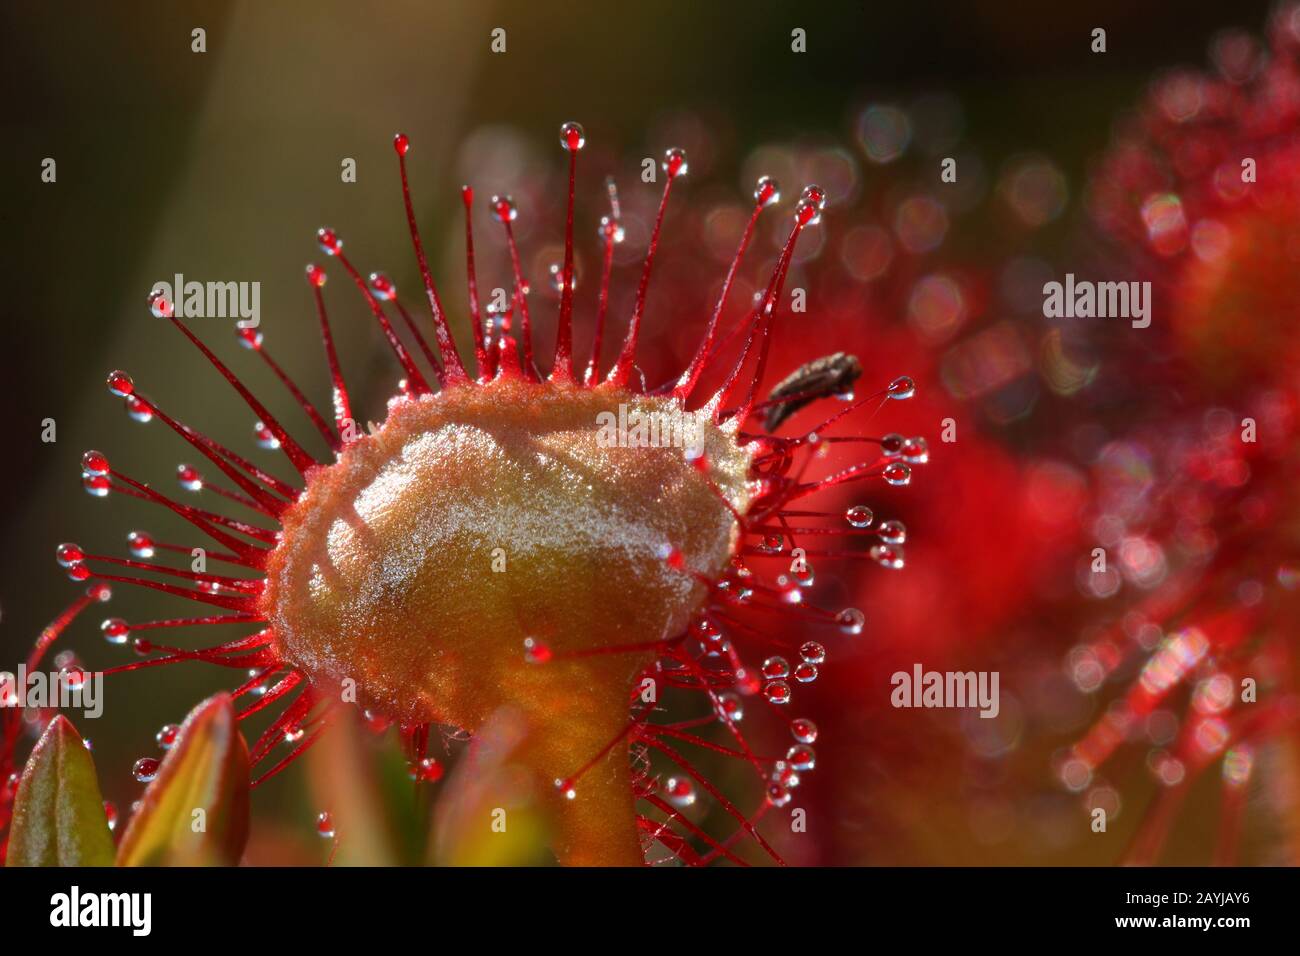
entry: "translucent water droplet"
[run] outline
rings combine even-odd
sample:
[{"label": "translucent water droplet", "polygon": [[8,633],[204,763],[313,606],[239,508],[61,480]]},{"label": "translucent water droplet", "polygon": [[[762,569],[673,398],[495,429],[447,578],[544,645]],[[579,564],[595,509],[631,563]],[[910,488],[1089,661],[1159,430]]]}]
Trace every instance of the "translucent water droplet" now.
[{"label": "translucent water droplet", "polygon": [[800,655],[802,660],[808,663],[815,664],[819,664],[824,662],[826,654],[825,646],[817,642],[810,641],[803,644],[800,648]]},{"label": "translucent water droplet", "polygon": [[842,609],[837,616],[837,621],[842,632],[851,635],[857,635],[862,632],[865,622],[865,615],[859,609],[850,607]]},{"label": "translucent water droplet", "polygon": [[63,686],[69,690],[75,690],[82,687],[85,683],[86,679],[86,674],[83,668],[79,664],[73,663],[69,663],[60,668],[60,676]]},{"label": "translucent water droplet", "polygon": [[720,718],[728,719],[733,722],[739,722],[743,720],[744,714],[743,700],[736,694],[729,691],[718,695],[718,701],[717,708]]},{"label": "translucent water droplet", "polygon": [[794,669],[793,676],[795,680],[801,683],[810,683],[816,680],[818,676],[818,669],[814,664],[803,662]]},{"label": "translucent water droplet", "polygon": [[757,181],[754,193],[755,202],[762,207],[766,207],[774,204],[780,200],[780,188],[776,180],[768,176],[761,176]]},{"label": "translucent water droplet", "polygon": [[816,203],[808,199],[802,199],[796,204],[794,216],[797,223],[802,226],[815,225],[821,220],[821,211]]},{"label": "translucent water droplet", "polygon": [[929,460],[928,443],[923,436],[915,436],[905,440],[901,453],[904,461],[914,464],[926,464]]},{"label": "translucent water droplet", "polygon": [[896,457],[901,455],[904,444],[904,439],[902,435],[895,433],[891,433],[884,436],[880,441],[880,447],[883,455],[891,457]]},{"label": "translucent water droplet", "polygon": [[154,651],[154,645],[148,639],[142,638],[136,638],[133,642],[133,649],[139,656],[146,656]]},{"label": "translucent water droplet", "polygon": [[904,400],[912,398],[915,394],[915,384],[912,378],[908,376],[900,376],[891,382],[887,391],[887,398],[897,400]]},{"label": "translucent water droplet", "polygon": [[721,640],[723,636],[721,629],[712,621],[707,618],[699,618],[694,625],[695,634],[701,641],[710,642],[717,642]]},{"label": "translucent water droplet", "polygon": [[[397,133],[394,137],[394,147],[395,151],[399,157],[403,157],[407,155],[410,147],[410,141],[408,136],[403,133]],[[322,814],[322,817],[327,817],[329,814]]]},{"label": "translucent water droplet", "polygon": [[118,617],[105,619],[101,624],[101,632],[108,643],[114,645],[123,645],[127,642],[129,633],[129,626],[125,620]]},{"label": "translucent water droplet", "polygon": [[111,492],[111,480],[105,475],[96,475],[84,474],[82,480],[83,489],[92,497],[101,498],[105,497]]},{"label": "translucent water droplet", "polygon": [[280,448],[280,442],[270,428],[261,421],[256,421],[253,426],[254,440],[259,447],[269,450],[274,450]]},{"label": "translucent water droplet", "polygon": [[127,534],[128,546],[133,556],[140,558],[149,558],[155,555],[155,543],[151,536],[145,532],[139,531],[133,531]]},{"label": "translucent water droplet", "polygon": [[688,171],[688,164],[686,154],[683,149],[675,147],[666,150],[661,166],[671,179],[681,175],[685,175]]},{"label": "translucent water droplet", "polygon": [[201,474],[194,466],[183,464],[177,466],[177,477],[180,485],[184,490],[195,492],[202,490],[205,483]]},{"label": "translucent water droplet", "polygon": [[326,839],[332,839],[335,835],[335,828],[332,816],[329,812],[321,812],[316,819],[316,831],[319,836]]},{"label": "translucent water droplet", "polygon": [[149,423],[153,418],[153,411],[144,400],[135,395],[127,395],[124,404],[128,415],[135,421],[142,423]]},{"label": "translucent water droplet", "polygon": [[911,467],[902,461],[888,463],[882,470],[882,476],[887,483],[893,486],[905,486],[910,483],[911,475]]},{"label": "translucent water droplet", "polygon": [[115,831],[119,815],[116,805],[110,801],[104,801],[103,806],[106,822],[110,831]]},{"label": "translucent water droplet", "polygon": [[305,268],[305,273],[309,284],[319,288],[324,286],[327,280],[327,275],[322,267],[316,264],[308,264]]},{"label": "translucent water droplet", "polygon": [[375,297],[382,301],[387,301],[396,297],[397,291],[395,284],[386,274],[374,272],[369,275],[369,283]]},{"label": "translucent water droplet", "polygon": [[792,735],[797,742],[807,744],[814,743],[818,735],[818,729],[815,723],[807,718],[796,718],[790,722],[790,728]]},{"label": "translucent water droplet", "polygon": [[787,660],[781,656],[773,656],[766,659],[762,666],[762,673],[764,677],[770,680],[784,678],[790,675],[790,666]]},{"label": "translucent water droplet", "polygon": [[870,507],[863,505],[854,505],[847,509],[845,515],[847,522],[852,526],[856,528],[865,528],[870,527],[874,520],[874,513]]},{"label": "translucent water droplet", "polygon": [[236,333],[237,339],[242,346],[253,351],[259,350],[262,346],[264,340],[262,332],[253,328],[237,328]]},{"label": "translucent water droplet", "polygon": [[525,659],[528,663],[537,664],[545,663],[551,659],[552,653],[548,645],[535,638],[529,637],[523,641]]},{"label": "translucent water droplet", "polygon": [[678,808],[683,808],[693,805],[696,801],[697,795],[693,781],[685,777],[669,777],[664,781],[662,789],[667,801]]},{"label": "translucent water droplet", "polygon": [[101,603],[109,601],[112,595],[111,587],[107,583],[101,582],[97,582],[86,589],[86,595],[93,600]]},{"label": "translucent water droplet", "polygon": [[801,783],[801,777],[794,767],[784,760],[774,761],[773,770],[770,776],[771,781],[779,784],[789,789],[796,789]]},{"label": "translucent water droplet", "polygon": [[620,221],[616,218],[607,215],[601,218],[597,236],[604,240],[612,241],[616,244],[623,242],[625,238],[625,230]]},{"label": "translucent water droplet", "polygon": [[132,775],[137,782],[144,783],[149,783],[156,777],[160,764],[159,760],[149,757],[144,757],[137,760],[133,766],[132,771]]},{"label": "translucent water droplet", "polygon": [[518,211],[514,201],[509,195],[493,195],[490,200],[490,208],[494,217],[501,223],[513,222],[517,217]]},{"label": "translucent water droplet", "polygon": [[800,744],[790,748],[787,754],[787,759],[793,769],[802,772],[814,769],[816,759],[813,748],[805,744]]},{"label": "translucent water droplet", "polygon": [[[563,275],[563,265],[560,263],[552,263],[548,268],[550,289],[557,294],[562,293],[564,284]],[[576,265],[570,277],[570,291],[576,289],[578,279]]]},{"label": "translucent water droplet", "polygon": [[122,370],[115,370],[107,376],[106,384],[110,392],[119,397],[125,397],[133,393],[134,385],[131,376]]},{"label": "translucent water droplet", "polygon": [[180,731],[180,725],[173,723],[169,723],[160,728],[156,735],[156,741],[161,749],[165,751],[171,749],[175,744]]},{"label": "translucent water droplet", "polygon": [[85,560],[85,552],[75,543],[61,543],[56,549],[56,560],[62,567],[71,568]]},{"label": "translucent water droplet", "polygon": [[793,573],[796,581],[801,587],[806,588],[811,587],[815,582],[815,575],[813,566],[809,563],[805,561],[803,569],[794,571]]},{"label": "translucent water droplet", "polygon": [[889,520],[882,523],[878,530],[881,538],[885,543],[893,545],[900,545],[905,543],[907,536],[906,526],[899,520]]},{"label": "translucent water droplet", "polygon": [[873,546],[870,550],[870,556],[883,567],[896,570],[904,568],[905,558],[901,547],[880,544]]},{"label": "translucent water droplet", "polygon": [[764,688],[763,693],[769,701],[775,704],[784,704],[789,702],[791,695],[791,690],[788,684],[783,680],[775,680],[768,683]]},{"label": "translucent water droplet", "polygon": [[787,787],[779,782],[773,781],[767,786],[766,793],[767,801],[772,805],[779,808],[788,805],[792,798],[792,795]]},{"label": "translucent water droplet", "polygon": [[91,450],[84,453],[82,459],[83,474],[98,476],[107,474],[111,468],[106,456],[101,452]]},{"label": "translucent water droplet", "polygon": [[286,730],[282,737],[285,744],[294,744],[302,740],[306,732],[304,728],[300,727],[293,727]]},{"label": "translucent water droplet", "polygon": [[322,251],[331,256],[335,256],[339,254],[343,248],[343,242],[331,228],[320,228],[317,233],[317,242]]},{"label": "translucent water droplet", "polygon": [[431,783],[441,779],[444,773],[444,769],[441,763],[432,757],[425,757],[416,764],[412,765],[409,775],[415,782]]},{"label": "translucent water droplet", "polygon": [[783,552],[784,546],[784,537],[778,533],[772,533],[764,536],[761,543],[760,548],[767,553],[777,554]]},{"label": "translucent water droplet", "polygon": [[800,199],[814,203],[819,211],[824,210],[826,202],[826,196],[825,191],[815,184],[809,184],[802,190]]},{"label": "translucent water droplet", "polygon": [[577,794],[575,786],[571,780],[560,778],[556,778],[554,782],[556,789],[560,791],[566,799],[572,800],[576,798]]},{"label": "translucent water droplet", "polygon": [[585,145],[585,136],[582,126],[575,122],[566,122],[560,126],[560,142],[566,150],[571,152],[579,150]]},{"label": "translucent water droplet", "polygon": [[150,310],[153,315],[158,318],[170,318],[173,314],[173,304],[166,296],[165,291],[158,289],[151,291],[147,298],[147,302]]}]

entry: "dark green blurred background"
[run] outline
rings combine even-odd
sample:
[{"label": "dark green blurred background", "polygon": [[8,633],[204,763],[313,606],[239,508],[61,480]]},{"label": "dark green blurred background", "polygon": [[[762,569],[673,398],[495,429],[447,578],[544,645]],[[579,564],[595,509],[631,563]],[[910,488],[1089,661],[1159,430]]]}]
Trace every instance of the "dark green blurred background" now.
[{"label": "dark green blurred background", "polygon": [[[6,402],[0,513],[0,667],[16,663],[42,627],[75,592],[52,560],[60,540],[121,554],[125,532],[136,525],[163,533],[171,526],[135,502],[92,500],[79,489],[81,451],[99,447],[130,475],[163,480],[187,452],[160,424],[133,425],[102,386],[107,371],[122,367],[167,408],[238,448],[247,448],[251,413],[179,337],[147,314],[143,299],[154,282],[172,275],[260,281],[266,342],[313,397],[327,394],[317,339],[302,265],[319,257],[312,231],[326,223],[338,229],[364,268],[386,263],[401,286],[415,284],[390,145],[394,130],[409,132],[420,213],[457,322],[463,314],[459,268],[458,146],[475,130],[501,123],[516,128],[546,162],[561,167],[555,129],[566,119],[584,123],[589,142],[633,162],[673,144],[662,136],[684,112],[718,121],[709,178],[740,191],[739,163],[755,144],[811,134],[851,142],[851,118],[865,101],[939,91],[955,94],[965,108],[967,136],[991,163],[1024,149],[1046,153],[1077,183],[1088,159],[1105,145],[1112,119],[1162,66],[1203,61],[1206,42],[1222,26],[1259,27],[1267,5],[1242,3],[1019,3],[748,2],[742,3],[240,2],[7,3],[0,17],[4,104],[0,215],[4,270],[2,380]],[[162,722],[179,719],[200,694],[221,686],[226,675],[198,667],[170,671],[167,680],[129,674],[109,695],[138,695],[141,707],[113,707],[112,728],[91,727],[109,796],[130,800],[126,769]],[[335,329],[362,416],[378,418],[395,374],[390,360],[336,280]],[[265,393],[273,383],[226,336],[205,327],[206,339]],[[96,637],[97,612],[69,640],[93,667],[121,659]],[[131,619],[157,616],[157,602],[119,589],[111,612]],[[1109,53],[1089,54],[1089,30],[1108,28]],[[507,29],[508,53],[489,53],[489,30]],[[342,157],[358,160],[358,183],[339,182]],[[790,53],[790,30],[807,29],[808,53]],[[207,29],[207,54],[190,52],[190,30]],[[40,183],[44,157],[57,159],[58,184]],[[39,441],[44,418],[57,420],[57,443]]]}]

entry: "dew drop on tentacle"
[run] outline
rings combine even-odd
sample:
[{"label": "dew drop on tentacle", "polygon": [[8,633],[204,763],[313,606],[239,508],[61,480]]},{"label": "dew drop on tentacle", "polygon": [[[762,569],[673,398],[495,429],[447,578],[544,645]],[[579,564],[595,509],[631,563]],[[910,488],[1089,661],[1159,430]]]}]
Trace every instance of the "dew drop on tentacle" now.
[{"label": "dew drop on tentacle", "polygon": [[695,785],[689,777],[669,777],[664,781],[662,789],[665,797],[669,803],[678,808],[686,808],[696,803],[697,795]]},{"label": "dew drop on tentacle", "polygon": [[119,397],[126,397],[132,394],[134,390],[134,385],[131,376],[122,370],[116,370],[109,373],[106,382],[108,388],[111,393]]},{"label": "dew drop on tentacle", "polygon": [[169,750],[173,747],[180,732],[180,725],[173,723],[169,723],[160,728],[156,735],[156,740],[160,748],[165,751]]},{"label": "dew drop on tentacle", "polygon": [[810,744],[816,741],[818,734],[818,729],[815,723],[807,718],[795,718],[790,724],[791,734],[797,742],[804,744]]},{"label": "dew drop on tentacle", "polygon": [[154,758],[148,757],[142,757],[135,762],[132,769],[132,775],[137,782],[144,783],[150,783],[156,776],[160,765],[160,761]]},{"label": "dew drop on tentacle", "polygon": [[129,417],[133,420],[140,423],[148,423],[154,418],[153,412],[146,402],[132,393],[124,398],[124,406]]},{"label": "dew drop on tentacle", "polygon": [[718,695],[716,707],[719,719],[724,722],[728,721],[738,723],[743,720],[744,714],[743,701],[739,695],[728,691]]},{"label": "dew drop on tentacle", "polygon": [[171,318],[173,314],[173,304],[166,296],[162,290],[156,289],[151,291],[147,298],[147,303],[150,310],[155,317],[160,318]]},{"label": "dew drop on tentacle", "polygon": [[661,165],[663,170],[671,178],[687,174],[689,168],[685,151],[677,147],[667,149]]},{"label": "dew drop on tentacle", "polygon": [[513,199],[508,195],[493,195],[490,200],[489,206],[494,217],[498,222],[506,223],[515,221],[518,215],[518,209]]},{"label": "dew drop on tentacle", "polygon": [[547,644],[533,637],[528,637],[523,640],[524,657],[527,662],[533,664],[544,664],[552,659],[552,651]]},{"label": "dew drop on tentacle", "polygon": [[71,568],[81,563],[85,558],[85,552],[79,545],[72,543],[62,543],[56,549],[56,560],[63,568]]},{"label": "dew drop on tentacle", "polygon": [[85,452],[82,458],[82,469],[84,474],[88,476],[104,476],[110,471],[110,465],[106,456],[102,452],[92,451]]},{"label": "dew drop on tentacle", "polygon": [[200,472],[193,465],[181,464],[177,466],[177,479],[182,489],[192,492],[198,492],[204,488],[204,480]]},{"label": "dew drop on tentacle", "polygon": [[908,376],[900,376],[892,381],[887,390],[887,397],[894,400],[906,400],[912,398],[915,394],[915,384],[912,378]]},{"label": "dew drop on tentacle", "polygon": [[789,749],[786,759],[794,770],[801,772],[807,772],[814,768],[816,760],[814,749],[806,744],[799,744]]},{"label": "dew drop on tentacle", "polygon": [[253,433],[256,444],[261,448],[268,450],[274,450],[279,448],[280,444],[279,440],[271,429],[261,421],[256,421],[253,426]]},{"label": "dew drop on tentacle", "polygon": [[892,519],[881,523],[878,530],[881,540],[887,544],[894,545],[900,545],[906,543],[907,529],[901,521]]},{"label": "dew drop on tentacle", "polygon": [[582,126],[576,122],[564,122],[560,128],[560,141],[566,150],[573,152],[581,149],[585,144],[585,136]]},{"label": "dew drop on tentacle", "polygon": [[893,486],[905,486],[909,484],[911,479],[911,469],[906,463],[899,461],[887,464],[882,470],[881,475],[887,483]]},{"label": "dew drop on tentacle", "polygon": [[790,673],[790,667],[788,662],[784,657],[778,656],[773,656],[766,659],[763,664],[762,671],[764,678],[769,679],[778,679],[787,677]]},{"label": "dew drop on tentacle", "polygon": [[802,660],[807,663],[814,664],[820,664],[825,661],[826,653],[825,647],[821,644],[817,642],[809,641],[801,645],[800,650],[800,655]]},{"label": "dew drop on tentacle", "polygon": [[376,298],[382,301],[389,301],[395,298],[397,294],[397,289],[394,283],[387,275],[377,272],[371,272],[368,278],[371,289]]},{"label": "dew drop on tentacle", "polygon": [[837,616],[837,622],[844,633],[851,635],[857,635],[862,632],[865,622],[865,614],[857,608],[844,608]]},{"label": "dew drop on tentacle", "polygon": [[906,563],[902,547],[882,544],[877,544],[870,549],[870,556],[883,567],[895,570],[902,569]]},{"label": "dew drop on tentacle", "polygon": [[871,526],[874,520],[874,513],[868,506],[859,504],[850,507],[846,510],[845,517],[847,522],[855,528],[867,528]]},{"label": "dew drop on tentacle", "polygon": [[788,703],[791,697],[791,690],[789,684],[783,680],[773,680],[766,684],[763,691],[765,696],[771,703],[778,704],[784,704]]},{"label": "dew drop on tentacle", "polygon": [[101,624],[101,631],[107,643],[120,646],[127,643],[130,631],[129,626],[125,620],[119,617],[106,618]]},{"label": "dew drop on tentacle", "polygon": [[134,557],[141,558],[152,558],[155,553],[155,543],[152,537],[144,531],[132,531],[127,534],[128,547]]}]

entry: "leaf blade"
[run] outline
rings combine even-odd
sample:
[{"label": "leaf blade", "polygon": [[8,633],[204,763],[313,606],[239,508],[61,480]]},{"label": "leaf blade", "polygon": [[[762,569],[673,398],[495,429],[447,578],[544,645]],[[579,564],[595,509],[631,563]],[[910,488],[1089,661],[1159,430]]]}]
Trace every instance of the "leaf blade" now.
[{"label": "leaf blade", "polygon": [[249,833],[249,759],[247,745],[239,731],[231,697],[222,692],[204,701],[188,715],[172,747],[142,797],[140,809],[132,818],[117,851],[118,866],[233,866],[239,863]]},{"label": "leaf blade", "polygon": [[68,719],[58,714],[49,724],[28,759],[16,794],[6,866],[113,866],[114,850],[93,760],[82,739]]}]

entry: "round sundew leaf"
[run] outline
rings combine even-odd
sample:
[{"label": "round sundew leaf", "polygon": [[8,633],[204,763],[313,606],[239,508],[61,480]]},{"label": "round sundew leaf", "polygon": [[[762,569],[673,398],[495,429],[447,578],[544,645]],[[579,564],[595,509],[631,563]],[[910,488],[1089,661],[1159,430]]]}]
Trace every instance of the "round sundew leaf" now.
[{"label": "round sundew leaf", "polygon": [[239,731],[231,698],[222,692],[201,703],[188,715],[174,743],[142,797],[140,810],[132,817],[118,849],[117,862],[119,866],[209,866],[236,865],[241,858],[249,831],[249,758],[246,744]]},{"label": "round sundew leaf", "polygon": [[52,720],[32,752],[24,770],[16,795],[6,866],[113,866],[114,850],[92,757],[72,723],[60,714]]}]

